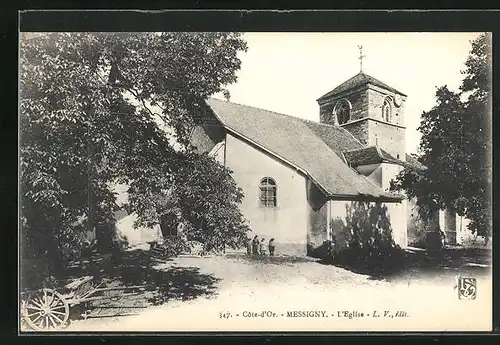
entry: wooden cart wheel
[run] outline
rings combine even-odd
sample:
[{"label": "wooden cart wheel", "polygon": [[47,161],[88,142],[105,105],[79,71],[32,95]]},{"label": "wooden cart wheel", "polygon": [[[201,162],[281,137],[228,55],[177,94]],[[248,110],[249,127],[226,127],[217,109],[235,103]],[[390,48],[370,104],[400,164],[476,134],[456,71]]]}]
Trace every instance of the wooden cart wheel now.
[{"label": "wooden cart wheel", "polygon": [[69,305],[62,295],[53,290],[45,288],[37,291],[23,304],[23,313],[25,320],[31,328],[37,331],[46,330],[50,329],[55,330],[62,328],[67,322],[69,315]]}]

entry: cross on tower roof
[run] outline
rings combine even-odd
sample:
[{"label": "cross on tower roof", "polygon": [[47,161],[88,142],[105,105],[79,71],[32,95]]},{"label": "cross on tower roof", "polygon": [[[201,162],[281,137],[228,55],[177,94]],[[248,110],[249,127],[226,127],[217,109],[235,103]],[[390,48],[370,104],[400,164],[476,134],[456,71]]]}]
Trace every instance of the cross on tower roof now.
[{"label": "cross on tower roof", "polygon": [[360,54],[358,59],[360,60],[360,71],[361,73],[363,69],[362,66],[362,61],[364,57],[365,57],[367,56],[363,55],[363,47],[362,45],[358,45],[359,52]]}]

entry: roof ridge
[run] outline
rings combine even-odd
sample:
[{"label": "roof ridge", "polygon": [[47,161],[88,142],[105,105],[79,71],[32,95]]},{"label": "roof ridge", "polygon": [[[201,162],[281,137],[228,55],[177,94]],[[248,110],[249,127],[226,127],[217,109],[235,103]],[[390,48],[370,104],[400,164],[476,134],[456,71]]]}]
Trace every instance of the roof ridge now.
[{"label": "roof ridge", "polygon": [[[354,140],[360,144],[360,145],[365,146],[362,142],[346,129],[342,127],[334,125],[327,124],[312,120],[302,118],[287,114],[277,112],[270,110],[249,105],[218,99],[213,97],[209,97],[209,98],[220,102],[237,105],[245,107],[259,110],[295,119],[304,122],[308,122],[317,125],[325,126],[330,128],[334,128],[341,131],[346,133],[351,136]],[[324,141],[321,138],[320,140]]]},{"label": "roof ridge", "polygon": [[360,72],[336,86],[328,92],[324,94],[316,100],[318,102],[328,98],[328,97],[352,90],[363,85],[369,84],[380,87],[389,91],[400,94],[404,96],[408,96],[407,95],[377,78],[365,73],[361,71]]},{"label": "roof ridge", "polygon": [[[216,99],[217,98],[211,98],[218,101],[226,103],[233,104],[245,107],[259,110],[272,113],[276,115],[280,115],[286,117],[295,119],[301,121],[308,121],[312,122],[316,124],[320,124],[321,123],[310,120],[303,119],[298,117],[277,112],[265,109],[252,106],[239,103]],[[329,146],[319,137],[317,136],[315,132],[306,126],[307,130],[308,130],[324,144],[327,148],[333,152]],[[238,134],[242,135],[241,133]]]},{"label": "roof ridge", "polygon": [[303,119],[292,115],[281,113],[274,111],[249,105],[223,100],[218,99],[213,97],[208,98],[210,99],[214,99],[214,100],[226,103],[228,103],[245,107],[259,110],[264,111],[278,115],[289,117],[300,120],[304,120]]},{"label": "roof ridge", "polygon": [[344,128],[339,126],[324,123],[313,120],[301,118],[296,116],[291,115],[277,112],[270,110],[249,105],[219,99],[212,97],[209,98],[214,100],[226,103],[228,103],[237,105],[260,110],[287,117],[289,117],[305,122],[309,122],[314,124],[328,127],[337,129],[347,133],[353,137],[356,141],[362,145],[363,145],[353,134]]},{"label": "roof ridge", "polygon": [[363,72],[359,72],[356,74],[344,81],[339,84],[332,89],[330,87],[330,91],[329,91],[325,93],[320,97],[316,100],[319,100],[323,98],[324,97],[329,94],[336,89],[339,88],[345,84],[346,84],[350,81],[355,78],[359,75],[361,74],[365,75],[364,74]]},{"label": "roof ridge", "polygon": [[348,134],[349,135],[360,144],[364,146],[363,143],[350,132],[346,129],[342,127],[316,121],[307,119],[303,119],[303,118],[274,111],[262,108],[256,107],[251,105],[238,103],[224,100],[212,97],[209,97],[209,99],[213,99],[217,101],[226,103],[235,104],[244,107],[261,110],[278,115],[294,118],[294,119],[305,122],[310,122],[315,124],[316,125],[327,126],[325,127],[334,128],[340,130]]}]

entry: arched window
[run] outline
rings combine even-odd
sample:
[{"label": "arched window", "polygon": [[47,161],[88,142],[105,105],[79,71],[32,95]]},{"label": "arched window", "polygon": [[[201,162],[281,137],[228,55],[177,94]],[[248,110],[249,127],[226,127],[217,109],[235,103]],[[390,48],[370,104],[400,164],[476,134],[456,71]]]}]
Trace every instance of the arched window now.
[{"label": "arched window", "polygon": [[392,110],[389,98],[386,98],[384,101],[382,109],[382,116],[383,120],[387,122],[391,122],[392,120]]},{"label": "arched window", "polygon": [[344,100],[339,101],[336,105],[334,110],[337,116],[337,120],[339,125],[346,123],[350,120],[350,113],[351,107],[348,101],[344,99]]},{"label": "arched window", "polygon": [[277,189],[276,182],[272,178],[266,177],[261,180],[260,185],[260,201],[263,206],[268,207],[276,207],[277,203]]}]

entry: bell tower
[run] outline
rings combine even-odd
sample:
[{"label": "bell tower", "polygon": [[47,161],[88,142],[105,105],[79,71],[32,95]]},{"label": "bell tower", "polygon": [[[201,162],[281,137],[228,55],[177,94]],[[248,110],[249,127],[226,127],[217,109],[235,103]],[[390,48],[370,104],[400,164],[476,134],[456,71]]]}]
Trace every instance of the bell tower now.
[{"label": "bell tower", "polygon": [[[407,96],[377,79],[366,74],[361,70],[358,74],[343,83],[321,97],[317,99],[320,109],[320,122],[343,127],[351,133],[362,143],[367,146],[376,146],[388,152],[395,158],[405,161],[406,129],[404,122],[404,107]],[[360,45],[360,68],[362,68],[363,57]]]}]

